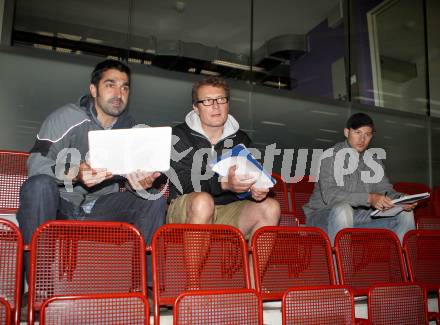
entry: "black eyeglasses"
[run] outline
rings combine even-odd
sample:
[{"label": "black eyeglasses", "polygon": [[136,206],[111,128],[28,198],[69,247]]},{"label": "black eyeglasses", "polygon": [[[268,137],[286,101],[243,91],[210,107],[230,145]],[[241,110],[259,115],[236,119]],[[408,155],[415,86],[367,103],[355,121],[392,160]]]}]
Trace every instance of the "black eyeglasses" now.
[{"label": "black eyeglasses", "polygon": [[228,103],[229,99],[229,97],[220,97],[218,98],[209,98],[201,100],[195,101],[196,104],[201,103],[205,106],[211,106],[214,104],[214,100],[217,104],[224,104]]}]

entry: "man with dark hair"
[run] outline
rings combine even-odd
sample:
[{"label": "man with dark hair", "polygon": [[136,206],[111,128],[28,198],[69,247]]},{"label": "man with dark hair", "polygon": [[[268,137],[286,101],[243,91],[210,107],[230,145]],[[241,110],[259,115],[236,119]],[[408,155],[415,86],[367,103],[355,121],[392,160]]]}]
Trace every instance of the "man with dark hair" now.
[{"label": "man with dark hair", "polygon": [[128,78],[128,82],[130,83],[131,75],[131,71],[129,67],[122,62],[115,60],[108,59],[110,60],[105,60],[97,64],[91,74],[91,82],[89,82],[97,87],[98,87],[99,83],[99,82],[102,78],[104,72],[110,69],[114,69],[126,74]]},{"label": "man with dark hair", "polygon": [[[170,192],[170,206],[168,210],[167,221],[171,223],[182,223],[207,224],[211,223],[232,225],[240,229],[248,238],[260,227],[270,225],[277,225],[279,220],[280,208],[277,201],[267,197],[269,189],[255,188],[254,181],[250,176],[236,174],[236,166],[230,168],[228,176],[221,179],[211,171],[209,164],[216,155],[221,155],[225,148],[230,148],[238,144],[250,145],[250,140],[246,133],[240,130],[238,122],[229,114],[229,88],[224,79],[217,77],[209,77],[194,84],[192,91],[193,110],[186,115],[185,122],[173,128],[173,134],[179,140],[173,148],[179,153],[186,153],[181,160],[172,159],[171,165],[178,176],[178,184],[171,183]],[[250,192],[250,199],[240,200],[236,195],[243,192]],[[205,178],[200,175],[211,175]]]},{"label": "man with dark hair", "polygon": [[[32,235],[38,226],[48,220],[57,219],[121,221],[131,223],[139,229],[148,243],[157,228],[164,223],[166,204],[165,199],[147,200],[137,194],[136,190],[151,188],[153,181],[161,174],[138,171],[127,176],[127,191],[119,193],[119,182],[125,179],[113,175],[104,169],[92,169],[88,163],[87,154],[89,149],[88,132],[92,130],[100,130],[130,128],[136,124],[126,108],[128,102],[130,87],[130,69],[124,63],[114,60],[105,60],[97,65],[93,71],[89,88],[90,94],[82,97],[77,104],[68,104],[54,111],[46,118],[41,127],[27,163],[29,178],[22,186],[20,194],[20,206],[17,217],[25,242],[30,243]],[[26,271],[30,270],[27,257],[25,263]]]},{"label": "man with dark hair", "polygon": [[[303,208],[306,218],[307,225],[320,227],[327,232],[332,243],[338,231],[342,229],[355,227],[364,228],[386,228],[394,231],[401,241],[407,231],[415,228],[413,212],[415,205],[405,205],[403,211],[392,217],[380,218],[371,218],[371,214],[375,209],[384,210],[393,207],[392,199],[396,198],[402,195],[394,190],[385,174],[382,162],[372,160],[373,155],[366,153],[374,132],[374,122],[367,114],[358,113],[352,115],[347,121],[344,131],[345,141],[337,144],[324,153],[321,162],[319,179],[315,184],[314,191],[309,201]],[[373,175],[384,175],[376,180],[367,180],[365,175]],[[351,171],[348,166],[353,163],[357,164]]]}]

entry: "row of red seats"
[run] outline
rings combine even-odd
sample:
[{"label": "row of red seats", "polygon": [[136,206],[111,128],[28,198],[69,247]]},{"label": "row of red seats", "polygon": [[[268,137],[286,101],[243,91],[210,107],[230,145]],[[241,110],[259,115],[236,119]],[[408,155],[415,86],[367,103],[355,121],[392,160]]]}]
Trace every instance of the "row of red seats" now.
[{"label": "row of red seats", "polygon": [[[18,205],[18,194],[21,183],[25,180],[27,176],[25,164],[28,154],[21,152],[4,151],[0,153],[0,179],[0,187],[6,187],[0,189],[0,209],[4,212],[14,212]],[[296,183],[288,184],[282,181],[281,177],[275,174],[278,181],[277,185],[274,190],[276,197],[282,205],[282,212],[281,225],[297,225],[297,217],[303,224],[304,218],[302,210],[302,206],[308,199],[313,189],[313,184],[307,177],[301,181]],[[437,229],[440,227],[440,218],[432,217],[436,204],[440,202],[440,191],[437,189],[433,194],[434,200],[428,201],[425,206],[419,207],[416,211],[418,229],[426,229],[430,228]],[[410,183],[397,183],[395,189],[409,194],[421,192],[430,190],[426,186]]]},{"label": "row of red seats", "polygon": [[[29,154],[24,152],[0,150],[0,213],[8,213],[15,212],[19,205],[19,192],[21,184],[26,180],[27,176],[26,161]],[[281,212],[280,225],[290,226],[294,226],[305,223],[305,217],[301,207],[307,202],[313,190],[314,184],[310,177],[305,176],[297,182],[286,183],[280,175],[273,173],[273,177],[278,181],[273,189],[272,193],[281,205]],[[397,191],[409,194],[414,194],[424,192],[430,192],[432,195],[430,199],[420,203],[415,211],[417,225],[418,229],[440,229],[440,186],[438,186],[432,191],[427,185],[415,183],[398,182],[394,186]]]},{"label": "row of red seats", "polygon": [[[58,296],[126,294],[147,296],[145,251],[151,251],[153,263],[153,295],[155,324],[160,324],[160,306],[173,306],[181,293],[237,289],[253,289],[248,258],[249,250],[248,245],[239,230],[229,226],[219,225],[199,225],[171,224],[163,226],[155,232],[151,247],[146,248],[140,232],[129,224],[115,222],[51,221],[40,226],[34,234],[31,245],[31,270],[29,278],[29,323],[34,324],[36,312]],[[413,301],[420,307],[415,315],[425,315],[420,310],[426,310],[426,291],[438,293],[440,286],[440,231],[416,230],[408,232],[405,237],[403,247],[394,233],[384,229],[344,229],[337,235],[333,249],[326,234],[318,228],[308,227],[263,227],[256,232],[251,241],[252,266],[257,296],[264,301],[281,300],[288,289],[294,288],[337,285],[336,274],[333,263],[333,251],[336,257],[339,284],[349,286],[351,295],[360,296],[371,295],[371,288],[384,283],[409,283],[423,287],[422,300]],[[0,225],[0,253],[1,263],[0,290],[4,299],[3,304],[11,307],[14,323],[18,324],[20,309],[23,241],[17,226],[3,219]],[[384,304],[395,311],[384,313],[401,324],[418,324],[407,313],[408,303]],[[118,323],[113,317],[130,317],[124,314],[136,309],[135,315],[143,310],[148,316],[148,307],[139,309],[139,298],[123,296],[121,305],[130,304],[133,298],[137,307],[125,307],[116,313],[96,311],[109,317],[109,323]],[[54,311],[60,317],[64,317],[65,308],[56,307]],[[99,304],[97,297],[87,297],[94,304]],[[321,314],[317,310],[308,317]],[[74,313],[83,317],[98,317]],[[114,302],[117,297],[106,297]],[[434,320],[439,315],[431,315]]]},{"label": "row of red seats", "polygon": [[[409,283],[377,285],[371,288],[368,296],[369,304],[368,308],[369,320],[355,319],[354,295],[348,286],[326,286],[291,288],[284,293],[282,304],[282,323],[287,325],[306,324],[336,325],[341,324],[402,324],[401,317],[391,318],[389,313],[401,312],[393,307],[402,306],[410,307],[405,316],[406,324],[427,324],[428,320],[426,306],[426,293],[420,285]],[[40,324],[44,325],[109,324],[149,324],[148,304],[145,296],[138,294],[108,294],[106,295],[86,295],[62,297],[53,297],[44,303],[41,310]],[[173,325],[198,324],[203,325],[207,324],[216,325],[230,324],[241,325],[263,325],[263,312],[261,296],[255,290],[247,289],[227,289],[216,291],[209,291],[187,292],[179,295],[174,304],[174,314]],[[0,318],[1,324],[10,324],[6,314],[4,319]]]}]

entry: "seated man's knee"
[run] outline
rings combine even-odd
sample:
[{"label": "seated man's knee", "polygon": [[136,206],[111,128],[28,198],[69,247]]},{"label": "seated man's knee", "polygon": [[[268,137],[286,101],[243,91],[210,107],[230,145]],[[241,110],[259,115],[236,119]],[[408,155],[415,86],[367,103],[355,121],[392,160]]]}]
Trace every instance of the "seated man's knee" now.
[{"label": "seated man's knee", "polygon": [[280,217],[281,210],[280,207],[279,202],[271,198],[266,199],[260,203],[263,211],[264,215],[265,224],[271,226],[278,225]]},{"label": "seated man's knee", "polygon": [[341,226],[337,228],[343,228],[352,227],[353,225],[353,215],[354,211],[353,209],[349,204],[340,202],[334,205],[331,210],[329,216],[329,224],[333,224],[335,226]]},{"label": "seated man's knee", "polygon": [[23,184],[21,190],[22,195],[28,193],[32,195],[36,195],[39,193],[44,193],[45,195],[49,195],[52,193],[58,193],[58,186],[55,179],[48,175],[39,174],[41,175],[30,176]]},{"label": "seated man's knee", "polygon": [[211,223],[214,214],[215,204],[213,198],[209,193],[203,192],[193,192],[191,196],[187,209],[187,223],[193,223],[202,224]]},{"label": "seated man's knee", "polygon": [[401,225],[405,226],[408,230],[415,229],[415,219],[413,211],[402,211],[399,215],[399,221]]},{"label": "seated man's knee", "polygon": [[[152,202],[149,204],[146,204],[148,209],[153,209],[165,212],[167,208],[167,200],[161,195],[157,193],[154,193],[155,197],[150,201]],[[150,208],[150,204],[153,206],[151,207]],[[143,200],[144,202],[147,200]]]},{"label": "seated man's knee", "polygon": [[165,217],[168,206],[166,199],[162,196],[161,195],[150,200],[146,200],[139,197],[139,201],[143,204],[141,208],[144,212],[142,215],[147,218],[152,218],[154,219],[156,223],[163,224],[165,221]]}]

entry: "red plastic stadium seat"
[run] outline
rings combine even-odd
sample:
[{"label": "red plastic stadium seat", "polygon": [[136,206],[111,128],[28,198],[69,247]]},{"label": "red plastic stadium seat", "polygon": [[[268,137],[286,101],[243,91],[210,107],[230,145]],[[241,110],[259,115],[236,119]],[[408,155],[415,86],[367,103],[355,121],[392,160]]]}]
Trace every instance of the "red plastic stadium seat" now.
[{"label": "red plastic stadium seat", "polygon": [[166,183],[160,186],[159,190],[162,194],[165,199],[167,200],[169,196],[169,192],[170,188],[169,183],[170,182],[168,178],[166,182]]},{"label": "red plastic stadium seat", "polygon": [[431,193],[431,189],[426,185],[422,183],[406,182],[396,182],[393,186],[396,191],[407,194],[415,194],[424,192],[428,192]]},{"label": "red plastic stadium seat", "polygon": [[11,324],[11,311],[9,303],[4,299],[5,298],[0,297],[0,325],[7,325]]},{"label": "red plastic stadium seat", "polygon": [[402,249],[398,238],[392,231],[385,229],[375,229],[347,228],[338,232],[335,239],[335,247],[339,278],[341,284],[348,285],[352,287],[356,295],[366,295],[369,287],[378,283],[398,283],[407,281]]},{"label": "red plastic stadium seat", "polygon": [[331,246],[328,237],[323,231],[318,228],[310,227],[262,227],[256,231],[252,239],[253,262],[256,286],[257,291],[262,295],[263,300],[281,300],[286,289],[293,287],[324,285],[331,285],[336,283]]},{"label": "red plastic stadium seat", "polygon": [[305,215],[302,208],[309,200],[313,192],[315,183],[312,177],[305,176],[298,182],[294,182],[291,184],[292,188],[293,198],[294,204],[293,202],[294,213],[298,219],[300,224],[305,224]]},{"label": "red plastic stadium seat", "polygon": [[437,217],[419,217],[416,222],[416,226],[418,230],[440,230],[440,217],[436,216]]},{"label": "red plastic stadium seat", "polygon": [[0,213],[15,213],[19,206],[19,193],[21,185],[27,178],[27,169],[26,164],[29,153],[13,151],[0,150]]},{"label": "red plastic stadium seat", "polygon": [[118,324],[145,325],[149,325],[149,311],[147,299],[143,294],[135,293],[129,293],[125,294],[114,294],[86,295],[62,297],[54,297],[45,301],[42,306],[40,314],[40,325],[87,325],[92,324],[109,325]]},{"label": "red plastic stadium seat", "polygon": [[[412,194],[427,192],[431,193],[431,189],[426,185],[421,183],[403,182],[398,182],[393,185],[394,189],[399,192],[411,195]],[[414,211],[416,221],[421,217],[427,217],[425,216],[431,217],[435,215],[434,207],[432,203],[432,198],[430,198],[425,200],[418,202],[417,206]]]},{"label": "red plastic stadium seat", "polygon": [[293,211],[293,206],[291,188],[290,184],[287,184],[284,180],[280,175],[276,173],[272,173],[272,176],[277,182],[271,190],[273,194],[275,199],[279,202],[281,210],[280,220],[279,225],[282,226],[298,226],[299,223]]},{"label": "red plastic stadium seat", "polygon": [[[410,279],[411,281],[416,282],[424,286],[429,291],[438,293],[440,288],[440,230],[413,230],[406,233],[403,244],[407,262]],[[437,318],[440,315],[436,314]]]},{"label": "red plastic stadium seat", "polygon": [[238,325],[263,325],[262,308],[262,303],[258,293],[253,290],[245,289],[236,289],[234,290],[206,291],[188,292],[181,294],[176,300],[174,306],[174,325],[184,325],[188,324],[195,325],[206,325],[204,324],[217,325],[231,324]]},{"label": "red plastic stadium seat", "polygon": [[178,296],[183,292],[195,290],[214,290],[250,288],[248,257],[248,249],[244,237],[238,229],[225,225],[168,224],[159,228],[155,233],[152,240],[153,282],[155,308],[154,312],[156,325],[160,322],[159,311],[160,305],[172,305]]},{"label": "red plastic stadium seat", "polygon": [[354,298],[350,288],[345,286],[316,286],[314,287],[301,287],[288,289],[283,296],[282,311],[283,325],[292,325],[296,324],[309,325],[321,324],[319,325],[351,325],[355,323],[355,317]]},{"label": "red plastic stadium seat", "polygon": [[[0,297],[6,301],[10,307],[12,314],[8,316],[12,318],[13,324],[20,324],[20,319],[21,293],[22,277],[23,240],[23,238],[17,226],[6,220],[0,218]],[[6,311],[3,307],[2,311]]]},{"label": "red plastic stadium seat", "polygon": [[385,324],[390,325],[428,325],[427,310],[427,299],[425,290],[419,285],[412,283],[403,283],[395,284],[382,284],[371,287],[368,294],[368,309],[369,319],[372,325],[381,325]]},{"label": "red plastic stadium seat", "polygon": [[437,217],[440,217],[440,186],[436,186],[433,191],[432,197],[432,201],[434,208],[435,213]]},{"label": "red plastic stadium seat", "polygon": [[59,296],[139,292],[146,295],[146,260],[144,239],[138,230],[129,224],[120,222],[62,221],[50,221],[41,225],[34,233],[31,246],[31,264],[29,290],[29,323],[33,324],[35,311],[39,310],[44,301],[55,296]]},{"label": "red plastic stadium seat", "polygon": [[405,234],[403,243],[407,261],[410,279],[411,280],[426,286],[430,290],[438,290],[440,286],[440,231],[432,230],[411,230]]}]

